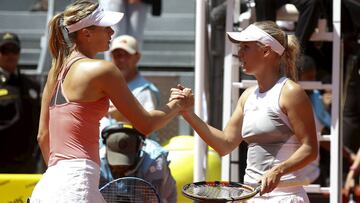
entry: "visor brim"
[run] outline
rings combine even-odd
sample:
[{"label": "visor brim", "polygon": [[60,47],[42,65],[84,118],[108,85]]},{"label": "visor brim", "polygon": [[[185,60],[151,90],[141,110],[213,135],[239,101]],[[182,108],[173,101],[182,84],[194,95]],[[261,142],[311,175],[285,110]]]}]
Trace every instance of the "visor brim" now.
[{"label": "visor brim", "polygon": [[256,38],[252,37],[247,32],[243,31],[244,32],[227,32],[228,37],[231,42],[234,43],[246,42],[255,41],[259,41]]},{"label": "visor brim", "polygon": [[125,13],[109,11],[104,11],[104,15],[102,19],[95,25],[99,26],[104,27],[112,26],[118,23],[123,18],[124,14]]}]

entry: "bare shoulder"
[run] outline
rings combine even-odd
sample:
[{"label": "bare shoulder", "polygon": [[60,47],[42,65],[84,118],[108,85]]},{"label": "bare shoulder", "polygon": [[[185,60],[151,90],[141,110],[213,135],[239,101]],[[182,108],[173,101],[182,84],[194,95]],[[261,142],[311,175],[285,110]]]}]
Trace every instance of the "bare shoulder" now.
[{"label": "bare shoulder", "polygon": [[255,91],[256,86],[251,86],[253,87],[250,87],[246,89],[245,90],[241,95],[239,101],[244,104],[249,96],[249,95]]},{"label": "bare shoulder", "polygon": [[[306,96],[305,92],[299,84],[291,80],[288,80],[284,85],[282,91],[282,96],[290,97],[287,99],[296,99],[297,96]],[[294,97],[296,98],[291,98]]]},{"label": "bare shoulder", "polygon": [[288,80],[284,85],[280,95],[279,104],[282,110],[285,111],[290,108],[295,106],[300,107],[304,105],[308,105],[309,103],[309,99],[307,95],[300,85],[292,80]]},{"label": "bare shoulder", "polygon": [[89,72],[95,74],[105,74],[109,72],[116,71],[117,69],[115,65],[111,62],[103,60],[95,59],[85,59],[80,61],[76,64],[75,65],[82,71]]}]

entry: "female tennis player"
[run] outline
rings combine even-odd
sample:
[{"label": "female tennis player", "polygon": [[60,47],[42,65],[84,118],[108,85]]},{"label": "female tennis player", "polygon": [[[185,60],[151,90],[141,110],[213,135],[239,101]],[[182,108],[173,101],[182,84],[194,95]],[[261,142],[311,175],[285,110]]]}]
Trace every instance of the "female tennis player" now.
[{"label": "female tennis player", "polygon": [[[317,158],[318,146],[311,104],[307,96],[300,86],[295,81],[295,62],[300,48],[294,35],[288,35],[272,22],[265,21],[254,23],[241,32],[231,32],[227,33],[231,41],[239,45],[238,57],[245,73],[255,76],[258,83],[256,87],[249,88],[242,94],[232,115],[223,132],[206,124],[190,110],[182,111],[182,115],[202,138],[221,155],[227,155],[243,141],[248,142],[247,164],[246,173],[244,179],[245,184],[255,185],[261,183],[260,195],[253,198],[247,202],[309,202],[307,195],[302,186],[306,182],[308,174],[305,166]],[[173,88],[170,100],[181,97],[181,94],[190,90],[180,87]]]},{"label": "female tennis player", "polygon": [[182,101],[176,100],[170,102],[161,110],[146,111],[127,88],[127,84],[118,68],[112,63],[102,60],[95,59],[96,54],[108,50],[113,31],[110,27],[121,20],[123,13],[104,11],[98,4],[88,0],[79,0],[70,5],[62,12],[53,17],[49,24],[50,30],[50,50],[53,58],[52,65],[43,94],[38,139],[44,159],[49,167],[32,193],[31,202],[104,202],[98,188],[99,180],[99,120],[108,112],[109,98],[119,111],[143,134],[147,134],[167,124],[171,119],[177,115],[182,105]]}]

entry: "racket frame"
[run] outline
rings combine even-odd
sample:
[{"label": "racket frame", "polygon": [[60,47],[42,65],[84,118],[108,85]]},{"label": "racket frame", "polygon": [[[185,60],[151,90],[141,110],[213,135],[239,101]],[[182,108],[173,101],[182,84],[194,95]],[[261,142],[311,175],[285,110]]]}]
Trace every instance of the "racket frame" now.
[{"label": "racket frame", "polygon": [[[260,191],[260,185],[256,187],[250,186],[248,185],[235,182],[219,181],[199,181],[201,182],[196,182],[184,185],[182,189],[182,192],[184,196],[193,200],[202,201],[209,201],[216,202],[214,201],[223,202],[234,201],[243,200],[247,200],[253,197],[259,193]],[[213,197],[200,196],[195,194],[192,194],[188,192],[187,191],[188,188],[193,187],[193,185],[198,186],[205,186],[207,185],[212,187],[217,186],[215,187],[227,186],[225,187],[243,188],[252,191],[250,193],[243,196],[235,197],[230,197],[226,198],[222,197],[217,198]]]}]

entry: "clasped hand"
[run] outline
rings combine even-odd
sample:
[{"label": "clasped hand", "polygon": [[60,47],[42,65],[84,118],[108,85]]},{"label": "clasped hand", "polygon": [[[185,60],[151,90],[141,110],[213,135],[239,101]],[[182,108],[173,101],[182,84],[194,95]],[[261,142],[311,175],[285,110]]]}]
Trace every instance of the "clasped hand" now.
[{"label": "clasped hand", "polygon": [[182,85],[178,84],[176,88],[171,88],[170,92],[171,92],[169,99],[169,101],[177,100],[182,109],[181,111],[182,113],[188,111],[192,110],[194,105],[194,96],[192,90],[189,88],[183,87]]}]

